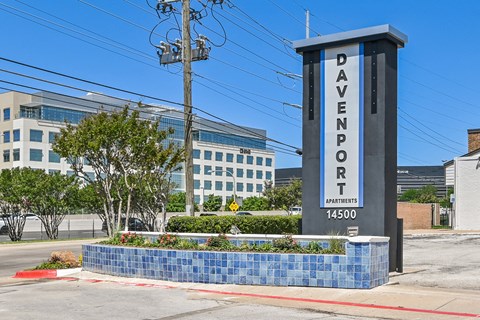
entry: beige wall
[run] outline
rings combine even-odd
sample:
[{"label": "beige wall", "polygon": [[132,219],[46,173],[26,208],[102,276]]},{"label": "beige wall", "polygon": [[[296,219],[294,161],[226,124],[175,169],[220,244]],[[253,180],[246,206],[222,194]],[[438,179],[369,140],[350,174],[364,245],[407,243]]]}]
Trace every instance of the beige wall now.
[{"label": "beige wall", "polygon": [[403,219],[403,224],[404,230],[421,229],[430,229],[432,226],[432,204],[415,203],[401,202],[397,202],[397,217]]}]

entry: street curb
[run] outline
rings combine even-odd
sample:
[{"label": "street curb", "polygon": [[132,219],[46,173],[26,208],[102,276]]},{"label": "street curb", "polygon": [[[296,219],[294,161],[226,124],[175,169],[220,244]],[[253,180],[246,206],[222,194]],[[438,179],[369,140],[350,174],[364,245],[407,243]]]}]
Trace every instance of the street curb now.
[{"label": "street curb", "polygon": [[73,268],[69,269],[57,269],[35,270],[25,270],[16,272],[15,276],[13,276],[13,278],[36,279],[47,278],[51,278],[64,277],[82,271],[82,268]]}]

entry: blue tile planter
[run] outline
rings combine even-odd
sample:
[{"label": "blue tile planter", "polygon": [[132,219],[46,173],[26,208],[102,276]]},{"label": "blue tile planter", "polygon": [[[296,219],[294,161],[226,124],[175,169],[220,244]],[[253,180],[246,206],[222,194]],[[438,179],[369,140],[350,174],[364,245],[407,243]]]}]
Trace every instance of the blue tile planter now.
[{"label": "blue tile planter", "polygon": [[[233,252],[201,251],[141,248],[114,246],[95,244],[83,245],[83,269],[93,272],[118,276],[144,278],[182,282],[284,286],[298,286],[365,289],[372,288],[388,282],[388,237],[346,237],[346,255],[294,254],[284,253]],[[232,235],[232,241],[258,243],[272,240],[276,236]],[[328,243],[328,237],[296,236],[297,241],[303,246],[310,241],[323,241],[325,247]],[[208,235],[189,234],[184,236],[203,242]],[[149,234],[156,239],[157,235]]]}]

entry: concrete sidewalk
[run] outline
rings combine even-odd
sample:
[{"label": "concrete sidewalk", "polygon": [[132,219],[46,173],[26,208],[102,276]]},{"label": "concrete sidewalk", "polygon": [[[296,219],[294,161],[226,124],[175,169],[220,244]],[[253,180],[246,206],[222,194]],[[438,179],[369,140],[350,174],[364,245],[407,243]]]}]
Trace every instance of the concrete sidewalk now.
[{"label": "concrete sidewalk", "polygon": [[323,312],[362,317],[394,319],[461,319],[480,318],[480,292],[476,291],[417,287],[399,285],[392,282],[390,284],[369,290],[338,289],[320,288],[249,286],[186,283],[182,283],[154,280],[116,277],[83,271],[65,279],[70,280],[75,279],[100,285],[104,283],[125,286],[147,287],[157,287],[161,289],[174,289],[187,291],[189,299],[205,299],[234,301],[241,303],[248,303],[314,310]]}]

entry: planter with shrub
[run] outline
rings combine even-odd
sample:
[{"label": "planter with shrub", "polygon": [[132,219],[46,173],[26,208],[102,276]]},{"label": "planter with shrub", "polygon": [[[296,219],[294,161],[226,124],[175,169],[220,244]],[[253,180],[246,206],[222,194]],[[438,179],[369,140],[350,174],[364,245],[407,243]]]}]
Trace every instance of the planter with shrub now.
[{"label": "planter with shrub", "polygon": [[136,277],[184,282],[289,286],[303,286],[349,288],[372,288],[388,282],[388,238],[382,237],[298,236],[255,234],[244,235],[206,234],[194,234],[122,233],[105,242],[83,246],[83,269],[89,271],[127,277]]}]

